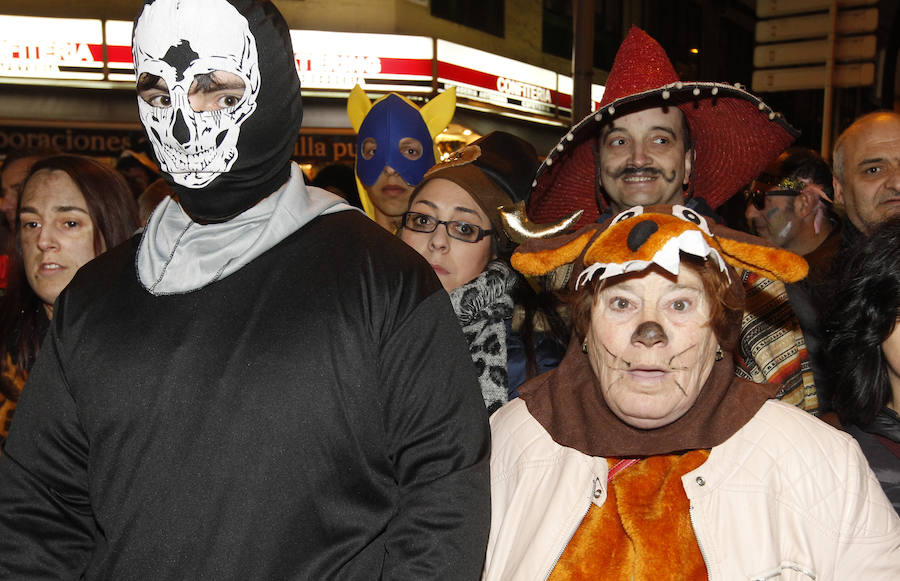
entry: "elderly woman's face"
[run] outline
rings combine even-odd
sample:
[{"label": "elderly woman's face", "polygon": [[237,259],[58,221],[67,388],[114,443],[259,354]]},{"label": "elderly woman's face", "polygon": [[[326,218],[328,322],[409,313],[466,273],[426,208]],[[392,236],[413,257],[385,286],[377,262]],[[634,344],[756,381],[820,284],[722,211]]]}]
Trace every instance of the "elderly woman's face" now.
[{"label": "elderly woman's face", "polygon": [[637,428],[650,429],[666,425],[676,420],[689,410],[695,402],[714,364],[717,342],[710,321],[710,305],[700,277],[694,270],[682,266],[677,277],[656,269],[614,278],[596,295],[592,305],[590,327],[587,335],[588,357],[594,372],[599,379],[604,398],[608,406],[622,421]]}]

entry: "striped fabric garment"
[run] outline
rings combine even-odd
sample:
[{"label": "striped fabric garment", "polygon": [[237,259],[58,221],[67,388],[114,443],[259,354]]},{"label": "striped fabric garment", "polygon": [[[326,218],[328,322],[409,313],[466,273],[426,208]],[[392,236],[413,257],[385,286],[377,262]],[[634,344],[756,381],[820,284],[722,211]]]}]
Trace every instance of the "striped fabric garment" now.
[{"label": "striped fabric garment", "polygon": [[760,383],[782,383],[777,398],[817,415],[819,404],[812,369],[804,337],[789,301],[783,282],[770,280],[744,270],[742,275],[746,296],[746,304],[739,341],[735,375]]}]

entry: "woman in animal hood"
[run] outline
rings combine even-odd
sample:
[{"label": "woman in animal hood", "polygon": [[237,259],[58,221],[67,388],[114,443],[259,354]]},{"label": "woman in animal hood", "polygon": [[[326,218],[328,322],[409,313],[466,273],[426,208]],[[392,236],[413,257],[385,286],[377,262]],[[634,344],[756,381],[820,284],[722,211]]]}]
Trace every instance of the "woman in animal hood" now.
[{"label": "woman in animal hood", "polygon": [[542,275],[568,264],[572,269],[574,339],[558,368],[520,387],[520,397],[492,416],[492,519],[484,579],[650,579],[675,576],[688,579],[757,579],[789,574],[821,579],[892,579],[900,566],[900,523],[854,441],[816,418],[774,398],[778,385],[752,383],[734,376],[733,356],[743,305],[743,290],[734,268],[748,268],[771,278],[794,281],[807,275],[803,258],[709,222],[687,207],[677,206],[632,207],[607,221],[564,236],[527,242],[513,255],[512,265],[526,275]]}]

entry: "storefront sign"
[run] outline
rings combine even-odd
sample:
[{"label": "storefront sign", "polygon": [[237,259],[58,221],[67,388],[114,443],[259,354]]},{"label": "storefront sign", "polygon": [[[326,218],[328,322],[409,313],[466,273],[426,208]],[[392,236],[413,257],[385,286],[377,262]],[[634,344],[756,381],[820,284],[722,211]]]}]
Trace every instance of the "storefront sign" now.
[{"label": "storefront sign", "polygon": [[[15,150],[54,150],[59,152],[100,157],[114,158],[119,156],[123,150],[134,148],[137,144],[147,141],[142,129],[87,127],[81,128],[11,125],[0,124],[0,158]],[[355,161],[355,135],[350,131],[328,131],[322,132],[301,130],[292,157],[296,160],[319,165],[341,162],[352,165]]]},{"label": "storefront sign", "polygon": [[104,78],[103,67],[103,34],[100,20],[44,18],[0,15],[0,76],[61,79],[100,80]]},{"label": "storefront sign", "polygon": [[386,92],[395,91],[406,93],[431,93],[433,48],[432,40],[426,37],[299,30],[291,30],[291,36],[302,87],[306,89],[324,89],[348,91],[358,84],[366,91]]},{"label": "storefront sign", "polygon": [[62,153],[69,153],[101,157],[114,157],[119,155],[122,150],[130,148],[144,138],[144,131],[138,128],[132,129],[76,128],[0,125],[0,154],[4,155],[12,150],[27,149],[56,150]]},{"label": "storefront sign", "polygon": [[[436,83],[440,90],[454,85],[461,100],[488,103],[500,108],[552,118],[571,114],[572,79],[540,67],[446,41],[418,36],[292,30],[291,35],[299,77],[305,93],[323,96],[343,96],[357,83],[368,93],[396,92],[411,95],[431,94]],[[132,84],[134,80],[131,46],[132,22],[44,18],[0,15],[0,77],[27,79],[101,80]],[[594,84],[594,104],[598,103],[603,87]]]},{"label": "storefront sign", "polygon": [[107,50],[108,80],[113,81],[122,81],[133,83],[134,79],[133,60],[131,43],[132,39],[133,23],[129,21],[106,21],[105,26]]},{"label": "storefront sign", "polygon": [[296,160],[317,165],[325,165],[338,162],[353,165],[356,159],[356,135],[350,132],[344,133],[319,133],[302,131],[295,146],[292,158]]},{"label": "storefront sign", "polygon": [[507,108],[552,116],[556,114],[555,107],[559,105],[557,92],[558,75],[552,71],[475,49],[442,40],[437,40],[438,80],[444,87],[456,86],[458,96]]}]

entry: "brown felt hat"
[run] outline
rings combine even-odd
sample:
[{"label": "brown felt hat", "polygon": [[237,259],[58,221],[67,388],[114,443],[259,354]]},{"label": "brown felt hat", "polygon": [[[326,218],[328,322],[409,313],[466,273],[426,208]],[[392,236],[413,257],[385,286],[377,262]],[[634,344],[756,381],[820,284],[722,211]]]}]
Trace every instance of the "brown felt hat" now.
[{"label": "brown felt hat", "polygon": [[539,163],[535,148],[529,143],[507,132],[495,131],[454,152],[448,159],[432,167],[410,197],[410,206],[427,182],[436,179],[446,179],[456,184],[469,193],[489,219],[498,244],[498,255],[509,255],[516,244],[506,235],[500,216],[499,208],[521,201],[527,201],[536,169]]}]

